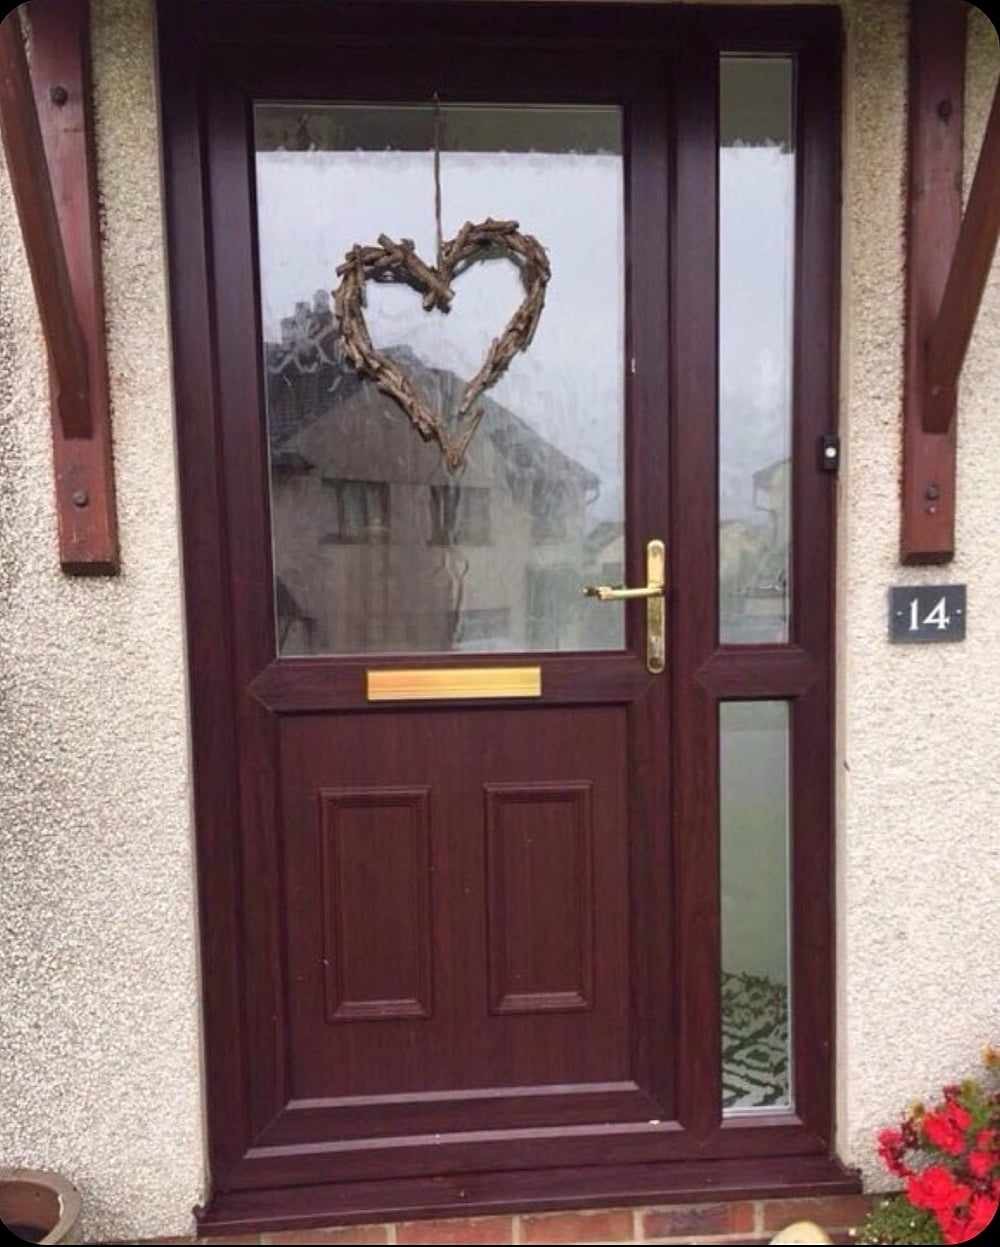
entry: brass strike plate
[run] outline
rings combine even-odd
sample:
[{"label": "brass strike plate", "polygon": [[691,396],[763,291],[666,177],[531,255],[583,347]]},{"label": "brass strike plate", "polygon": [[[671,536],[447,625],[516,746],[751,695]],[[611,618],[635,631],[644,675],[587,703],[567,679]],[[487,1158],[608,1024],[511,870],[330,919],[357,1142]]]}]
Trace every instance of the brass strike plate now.
[{"label": "brass strike plate", "polygon": [[475,699],[480,698],[535,698],[541,696],[541,667],[423,669],[403,670],[367,670],[366,675],[367,700],[372,701]]}]

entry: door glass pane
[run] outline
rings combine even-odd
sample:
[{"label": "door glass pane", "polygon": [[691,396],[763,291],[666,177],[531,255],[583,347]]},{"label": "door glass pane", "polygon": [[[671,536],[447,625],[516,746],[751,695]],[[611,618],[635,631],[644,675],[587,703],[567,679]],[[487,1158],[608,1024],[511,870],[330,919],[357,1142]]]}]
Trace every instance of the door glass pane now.
[{"label": "door glass pane", "polygon": [[790,593],[791,426],[795,216],[794,63],[790,57],[725,57],[721,64],[720,137],[720,637],[723,644],[788,642]]},{"label": "door glass pane", "polygon": [[789,722],[787,702],[727,702],[720,706],[722,941],[723,1104],[726,1112],[791,1107],[791,1082],[789,938]]},{"label": "door glass pane", "polygon": [[[443,238],[448,241],[466,221],[515,220],[546,249],[552,273],[535,337],[477,404],[484,413],[460,471],[448,472],[437,444],[425,442],[394,400],[357,374],[345,357],[330,299],[338,267],[353,246],[410,238],[427,264],[435,264],[434,111],[428,104],[383,106],[260,104],[255,116],[261,315],[264,342],[278,646],[281,654],[622,649],[624,609],[582,598],[583,584],[621,580],[624,561],[623,380],[623,169],[619,108],[444,105],[438,118]],[[365,318],[374,347],[400,367],[429,408],[453,423],[463,390],[525,295],[518,271],[506,257],[493,255],[456,276],[451,311],[424,310],[420,295],[406,285],[367,282]]]}]

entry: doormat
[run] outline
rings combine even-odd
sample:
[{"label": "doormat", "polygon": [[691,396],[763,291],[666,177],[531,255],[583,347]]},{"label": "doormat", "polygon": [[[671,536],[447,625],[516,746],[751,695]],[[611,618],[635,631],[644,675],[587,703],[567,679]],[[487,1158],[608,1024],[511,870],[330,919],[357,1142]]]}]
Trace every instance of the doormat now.
[{"label": "doormat", "polygon": [[764,1107],[789,1103],[789,1035],[787,987],[766,977],[722,972],[723,1087],[723,1108],[731,1109]]}]

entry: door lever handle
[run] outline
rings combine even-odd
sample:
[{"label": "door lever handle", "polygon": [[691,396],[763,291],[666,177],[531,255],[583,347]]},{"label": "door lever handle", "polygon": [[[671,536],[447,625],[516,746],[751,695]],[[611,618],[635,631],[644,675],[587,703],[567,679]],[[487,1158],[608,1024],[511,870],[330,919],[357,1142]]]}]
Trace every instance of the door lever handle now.
[{"label": "door lever handle", "polygon": [[665,549],[662,541],[654,540],[647,543],[647,584],[641,587],[611,586],[601,585],[587,586],[582,589],[583,595],[605,602],[663,597],[665,590]]},{"label": "door lever handle", "polygon": [[609,602],[657,597],[664,595],[664,584],[649,584],[642,587],[609,586],[601,585],[584,587],[583,592],[584,596],[598,599],[602,602]]},{"label": "door lever handle", "polygon": [[646,599],[647,669],[654,674],[662,673],[665,667],[666,604],[664,600],[666,591],[666,566],[665,547],[662,541],[654,539],[647,543],[647,584],[641,587],[609,586],[604,585],[586,586],[582,591],[584,595],[605,603],[609,602]]}]

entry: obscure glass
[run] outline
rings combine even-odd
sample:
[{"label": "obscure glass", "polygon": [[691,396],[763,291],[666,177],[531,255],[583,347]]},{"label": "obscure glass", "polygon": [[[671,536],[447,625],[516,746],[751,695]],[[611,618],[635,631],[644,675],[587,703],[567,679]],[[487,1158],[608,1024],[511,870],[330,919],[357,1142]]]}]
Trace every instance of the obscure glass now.
[{"label": "obscure glass", "polygon": [[[425,443],[395,403],[354,372],[344,358],[331,306],[337,268],[351,246],[376,242],[380,234],[414,240],[418,253],[432,265],[436,250],[433,176],[434,110],[426,104],[385,106],[260,104],[255,116],[261,316],[264,341],[278,646],[282,655],[340,653],[622,649],[624,609],[582,597],[584,584],[621,580],[624,561],[623,374],[623,175],[620,109],[607,107],[446,105],[439,118],[443,235],[448,240],[466,220],[512,219],[546,246],[553,273],[535,340],[479,402],[485,413],[460,474],[447,473],[437,445]],[[457,277],[453,310],[425,312],[418,294],[402,285],[368,283],[366,317],[374,345],[402,365],[423,398],[450,421],[466,384],[523,297],[518,271],[505,259],[493,256]]]},{"label": "obscure glass", "polygon": [[720,708],[722,949],[723,1106],[727,1112],[791,1107],[791,1075],[789,949],[789,704],[777,701],[723,703]]},{"label": "obscure glass", "polygon": [[790,58],[725,56],[721,64],[720,139],[720,470],[720,637],[723,644],[784,643],[789,638],[790,559],[792,351],[795,222],[794,61]]}]

